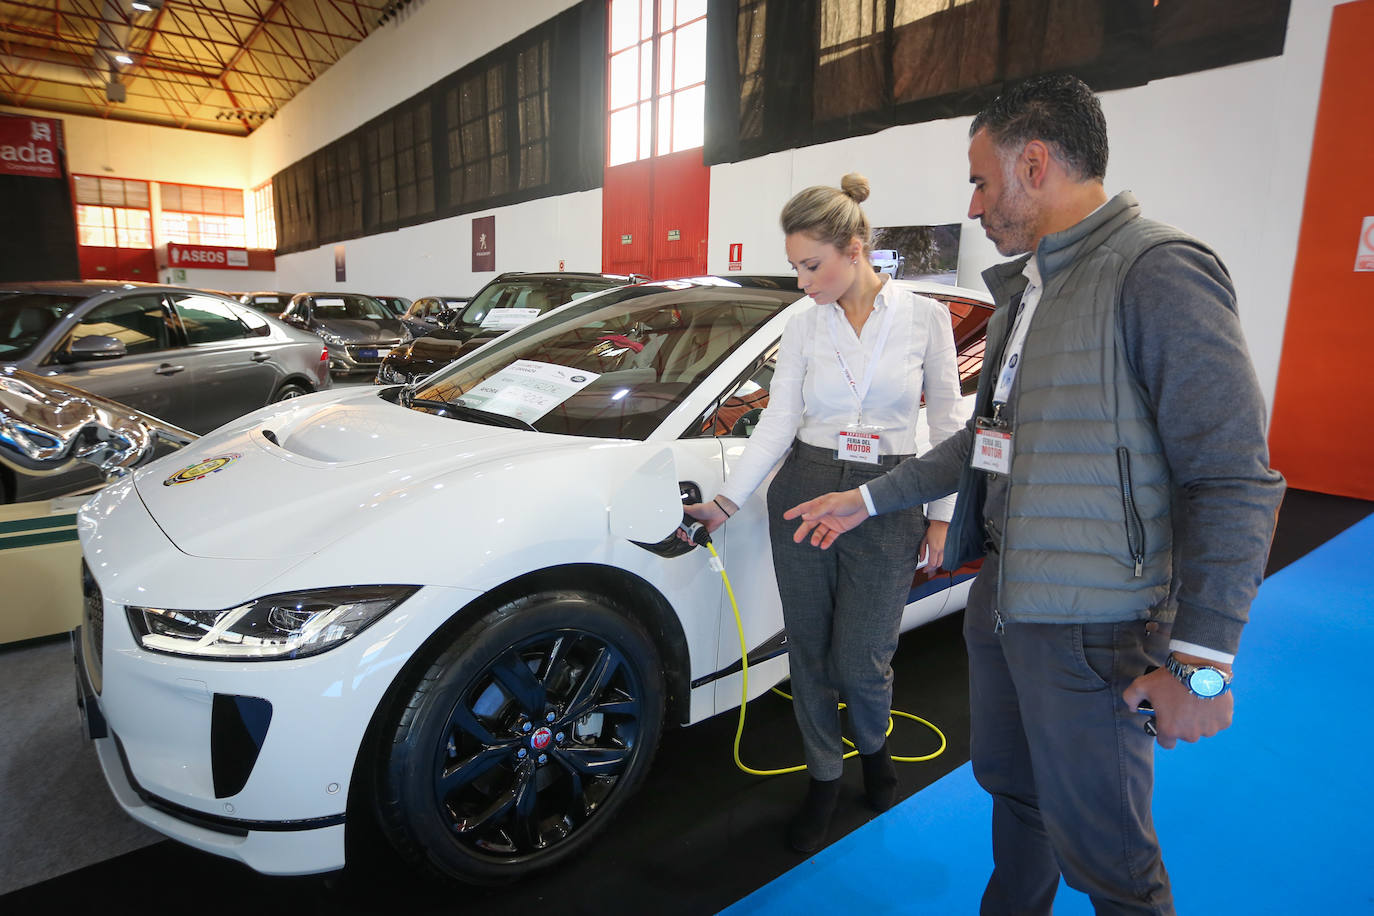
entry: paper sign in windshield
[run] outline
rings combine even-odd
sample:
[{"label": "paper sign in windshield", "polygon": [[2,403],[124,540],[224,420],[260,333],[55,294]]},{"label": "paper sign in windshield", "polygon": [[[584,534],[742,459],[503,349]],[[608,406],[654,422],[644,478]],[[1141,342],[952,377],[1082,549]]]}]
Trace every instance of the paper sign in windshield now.
[{"label": "paper sign in windshield", "polygon": [[481,323],[481,329],[509,330],[521,327],[531,322],[540,314],[540,310],[536,308],[494,308],[489,311]]},{"label": "paper sign in windshield", "polygon": [[518,360],[467,392],[457,400],[464,405],[533,423],[597,379],[600,374],[532,360]]}]

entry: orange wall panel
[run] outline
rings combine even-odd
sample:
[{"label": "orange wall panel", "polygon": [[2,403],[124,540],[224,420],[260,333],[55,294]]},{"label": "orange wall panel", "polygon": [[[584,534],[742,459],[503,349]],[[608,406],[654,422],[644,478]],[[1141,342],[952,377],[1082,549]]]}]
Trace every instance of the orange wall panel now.
[{"label": "orange wall panel", "polygon": [[1374,94],[1374,0],[1361,0],[1334,7],[1331,25],[1270,433],[1271,462],[1295,488],[1374,500],[1374,423],[1362,408],[1370,395],[1369,364],[1374,358],[1374,273],[1354,270],[1363,218],[1374,215],[1374,118],[1369,113]]}]

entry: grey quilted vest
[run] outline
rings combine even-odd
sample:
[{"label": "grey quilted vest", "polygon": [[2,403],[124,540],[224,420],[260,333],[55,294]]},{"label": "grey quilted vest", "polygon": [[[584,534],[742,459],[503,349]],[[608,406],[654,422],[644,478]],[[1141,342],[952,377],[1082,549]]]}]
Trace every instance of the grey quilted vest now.
[{"label": "grey quilted vest", "polygon": [[[1050,623],[1123,620],[1148,617],[1168,601],[1172,568],[1171,479],[1147,399],[1127,360],[1117,313],[1122,286],[1130,267],[1149,249],[1167,242],[1184,242],[1211,250],[1170,226],[1141,218],[1135,197],[1124,191],[1077,225],[1041,240],[1036,252],[1045,288],[1027,336],[1009,411],[1014,432],[1012,465],[1007,495],[1004,518],[988,520],[1001,535],[998,609],[1005,619]],[[1010,327],[1010,314],[1025,286],[1024,258],[986,270],[983,276],[999,307],[988,329],[988,362],[980,382],[978,415],[989,415],[988,403]],[[970,502],[981,507],[986,482]]]}]

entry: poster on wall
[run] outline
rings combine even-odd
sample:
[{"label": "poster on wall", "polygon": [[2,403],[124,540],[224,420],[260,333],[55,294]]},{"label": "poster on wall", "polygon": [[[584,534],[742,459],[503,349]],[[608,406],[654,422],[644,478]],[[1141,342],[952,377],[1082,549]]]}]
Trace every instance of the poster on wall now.
[{"label": "poster on wall", "polygon": [[0,114],[0,174],[45,178],[62,178],[59,152],[62,148],[62,121],[55,119]]},{"label": "poster on wall", "polygon": [[345,245],[336,245],[334,248],[334,258],[335,282],[344,282],[346,278]]},{"label": "poster on wall", "polygon": [[492,215],[474,219],[472,223],[472,272],[490,272],[495,271],[495,217]]},{"label": "poster on wall", "polygon": [[873,232],[871,257],[875,271],[899,279],[922,280],[957,286],[958,256],[962,225],[958,223],[937,225],[885,227],[876,228]]}]

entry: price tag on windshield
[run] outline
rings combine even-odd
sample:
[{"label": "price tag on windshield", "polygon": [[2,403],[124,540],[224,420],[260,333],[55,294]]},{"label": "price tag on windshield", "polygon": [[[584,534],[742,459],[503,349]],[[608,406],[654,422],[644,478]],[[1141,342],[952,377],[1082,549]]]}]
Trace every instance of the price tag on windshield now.
[{"label": "price tag on windshield", "polygon": [[498,308],[490,310],[481,323],[481,328],[486,329],[508,330],[521,327],[531,322],[540,314],[540,310],[536,308]]},{"label": "price tag on windshield", "polygon": [[458,401],[467,406],[533,423],[597,379],[600,374],[532,360],[519,360],[490,377],[461,396]]}]

